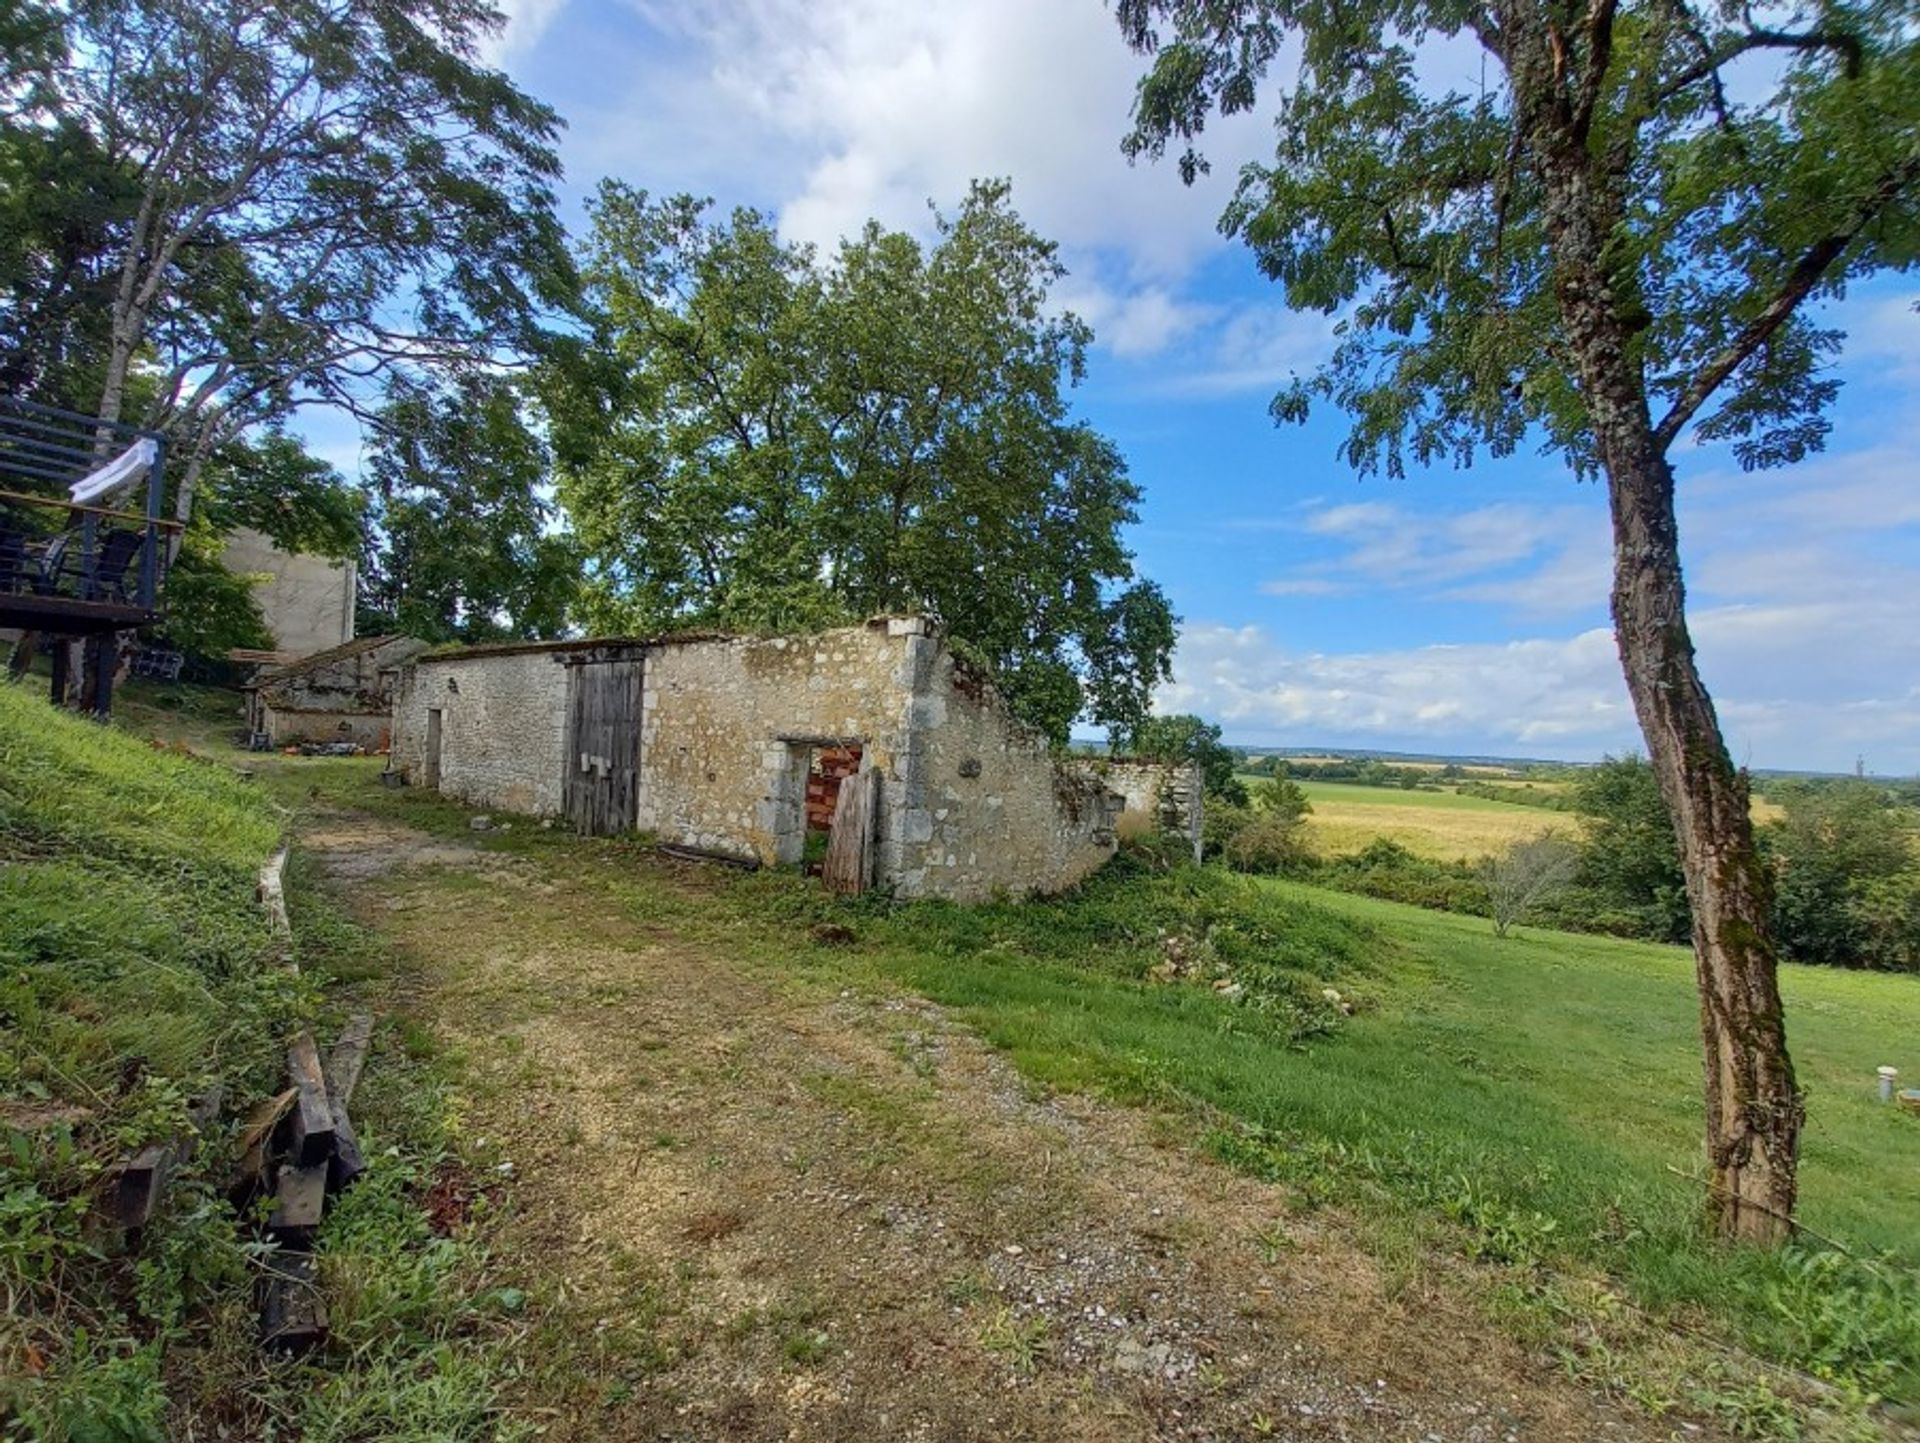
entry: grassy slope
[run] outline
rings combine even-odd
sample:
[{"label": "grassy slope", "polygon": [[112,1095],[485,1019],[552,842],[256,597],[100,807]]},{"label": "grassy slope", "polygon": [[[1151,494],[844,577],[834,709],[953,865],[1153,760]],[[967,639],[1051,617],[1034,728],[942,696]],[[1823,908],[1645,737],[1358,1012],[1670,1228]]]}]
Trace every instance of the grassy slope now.
[{"label": "grassy slope", "polygon": [[1222,1149],[1234,1160],[1328,1197],[1449,1218],[1468,1226],[1473,1251],[1526,1268],[1557,1260],[1605,1268],[1643,1308],[1724,1329],[1766,1356],[1912,1399],[1920,1388],[1920,1121],[1873,1101],[1873,1066],[1905,1055],[1920,1032],[1920,982],[1908,978],[1789,967],[1784,981],[1797,1060],[1812,1095],[1803,1174],[1806,1224],[1860,1252],[1892,1254],[1883,1264],[1857,1267],[1836,1256],[1723,1253],[1698,1234],[1699,1064],[1689,962],[1682,950],[1546,932],[1493,939],[1487,923],[1283,883],[1261,883],[1320,932],[1344,917],[1376,937],[1380,965],[1336,972],[1363,1009],[1337,1036],[1290,1048],[1240,1024],[1234,1010],[1198,988],[1140,986],[1102,963],[1036,966],[1006,933],[956,941],[920,915],[884,948],[883,969],[963,1013],[1042,1082],[1203,1105],[1264,1141],[1229,1131]]},{"label": "grassy slope", "polygon": [[[0,686],[0,1281],[9,1305],[0,1322],[0,1435],[51,1440],[110,1438],[133,1443],[185,1434],[260,1437],[272,1429],[325,1438],[466,1439],[494,1434],[494,1364],[469,1287],[477,1259],[471,1244],[430,1236],[418,1194],[447,1147],[445,1085],[432,1066],[378,1047],[354,1110],[372,1171],[331,1215],[322,1235],[322,1269],[337,1339],[321,1386],[298,1365],[265,1358],[253,1341],[252,1266],[231,1213],[215,1196],[235,1117],[281,1085],[284,1037],[323,1012],[322,985],[337,963],[364,966],[373,949],[336,914],[298,888],[292,901],[302,974],[283,969],[253,891],[257,872],[284,825],[266,790],[224,763],[157,750],[148,740],[62,714],[22,688]],[[118,1161],[143,1143],[181,1134],[189,1101],[218,1079],[227,1109],[170,1188],[158,1219],[131,1251],[94,1225],[94,1202]],[[150,713],[199,740],[234,709],[234,695],[177,687],[150,697]]]},{"label": "grassy slope", "polygon": [[[1666,1167],[1696,1170],[1699,1146],[1698,1016],[1690,956],[1684,949],[1528,929],[1500,940],[1483,921],[1271,881],[1265,885],[1375,925],[1411,945],[1381,1011],[1353,1028],[1355,1046],[1379,1055],[1378,1076],[1401,1099],[1394,1110],[1468,1133],[1481,1113],[1541,1113],[1518,1129],[1546,1140],[1568,1133],[1655,1194],[1677,1190]],[[1808,1225],[1874,1248],[1899,1249],[1920,1260],[1920,1122],[1876,1101],[1874,1067],[1906,1060],[1920,1043],[1920,979],[1789,965],[1781,970],[1793,1051],[1811,1102],[1803,1177],[1803,1216]],[[1352,1099],[1356,1107],[1386,1106],[1384,1096]]]}]

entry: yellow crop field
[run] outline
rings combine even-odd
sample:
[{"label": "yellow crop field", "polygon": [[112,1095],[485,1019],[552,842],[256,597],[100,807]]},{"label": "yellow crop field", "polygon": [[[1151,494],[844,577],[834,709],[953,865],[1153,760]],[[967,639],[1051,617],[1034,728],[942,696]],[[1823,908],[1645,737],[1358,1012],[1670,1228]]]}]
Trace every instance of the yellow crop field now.
[{"label": "yellow crop field", "polygon": [[1489,800],[1446,792],[1408,791],[1340,783],[1308,782],[1302,784],[1314,807],[1309,822],[1310,833],[1322,855],[1334,855],[1358,851],[1377,839],[1387,838],[1418,854],[1440,860],[1472,859],[1504,850],[1509,844],[1552,829],[1570,837],[1578,832],[1579,817],[1538,807]]},{"label": "yellow crop field", "polygon": [[[1376,839],[1390,839],[1418,855],[1438,860],[1470,860],[1502,851],[1514,841],[1528,839],[1550,829],[1569,838],[1578,838],[1583,821],[1577,814],[1516,802],[1507,802],[1448,791],[1412,791],[1337,782],[1304,781],[1300,784],[1314,806],[1308,828],[1320,854],[1330,856],[1360,851]],[[1756,823],[1771,820],[1782,814],[1776,805],[1756,798],[1752,809]],[[1552,793],[1566,789],[1567,783],[1543,781],[1530,784],[1536,792]]]}]

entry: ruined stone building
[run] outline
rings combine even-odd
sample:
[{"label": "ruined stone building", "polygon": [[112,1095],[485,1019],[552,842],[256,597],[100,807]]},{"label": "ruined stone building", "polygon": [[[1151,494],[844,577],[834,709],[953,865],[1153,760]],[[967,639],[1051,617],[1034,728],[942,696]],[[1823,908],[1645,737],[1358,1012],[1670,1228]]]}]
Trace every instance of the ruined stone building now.
[{"label": "ruined stone building", "polygon": [[990,682],[953,652],[937,627],[920,617],[891,617],[808,637],[687,636],[494,646],[422,655],[403,670],[395,693],[392,768],[409,780],[479,807],[561,818],[588,833],[648,832],[667,844],[757,865],[798,863],[831,818],[844,779],[868,773],[878,778],[871,883],[903,897],[940,896],[965,900],[1061,891],[1109,859],[1124,799],[1084,766],[1062,758],[1015,720]]},{"label": "ruined stone building", "polygon": [[375,636],[352,640],[286,664],[264,669],[246,687],[248,730],[274,747],[299,742],[351,742],[373,752],[387,748],[392,728],[392,690],[401,665],[426,649],[426,643],[405,636]]}]

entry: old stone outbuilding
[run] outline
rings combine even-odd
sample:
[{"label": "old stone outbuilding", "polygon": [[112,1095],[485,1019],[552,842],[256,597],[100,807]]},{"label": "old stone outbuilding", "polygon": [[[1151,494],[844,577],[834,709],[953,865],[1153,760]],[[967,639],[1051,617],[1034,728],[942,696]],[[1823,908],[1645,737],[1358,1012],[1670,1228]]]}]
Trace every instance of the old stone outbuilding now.
[{"label": "old stone outbuilding", "polygon": [[849,777],[866,777],[876,793],[869,883],[904,897],[939,896],[965,900],[1063,890],[1112,856],[1121,797],[1018,723],[988,679],[956,655],[937,627],[920,617],[890,617],[817,635],[777,637],[689,636],[496,646],[422,655],[404,669],[395,696],[392,768],[411,781],[485,809],[558,817],[589,833],[650,832],[663,843],[749,863],[797,864],[832,817],[838,791]]},{"label": "old stone outbuilding", "polygon": [[248,731],[274,747],[304,742],[350,742],[373,752],[388,748],[392,729],[392,689],[400,666],[426,649],[426,643],[405,636],[375,636],[355,639],[259,674],[246,688]]}]

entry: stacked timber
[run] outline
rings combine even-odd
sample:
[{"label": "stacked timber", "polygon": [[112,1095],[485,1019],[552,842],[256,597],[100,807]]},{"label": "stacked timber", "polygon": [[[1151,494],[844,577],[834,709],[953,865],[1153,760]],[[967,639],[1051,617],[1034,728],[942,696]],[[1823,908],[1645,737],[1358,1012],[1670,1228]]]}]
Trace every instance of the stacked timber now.
[{"label": "stacked timber", "polygon": [[329,1201],[359,1178],[366,1169],[348,1109],[362,1069],[371,1035],[371,1017],[363,1014],[354,1016],[323,1063],[311,1033],[299,1034],[287,1049],[288,1088],[256,1111],[242,1132],[240,1166],[233,1190],[235,1204],[246,1211],[260,1196],[274,1199],[265,1219],[265,1234],[276,1245],[269,1254],[259,1294],[261,1342],[280,1351],[305,1352],[324,1343],[328,1333],[327,1312],[317,1284],[312,1249]]}]

